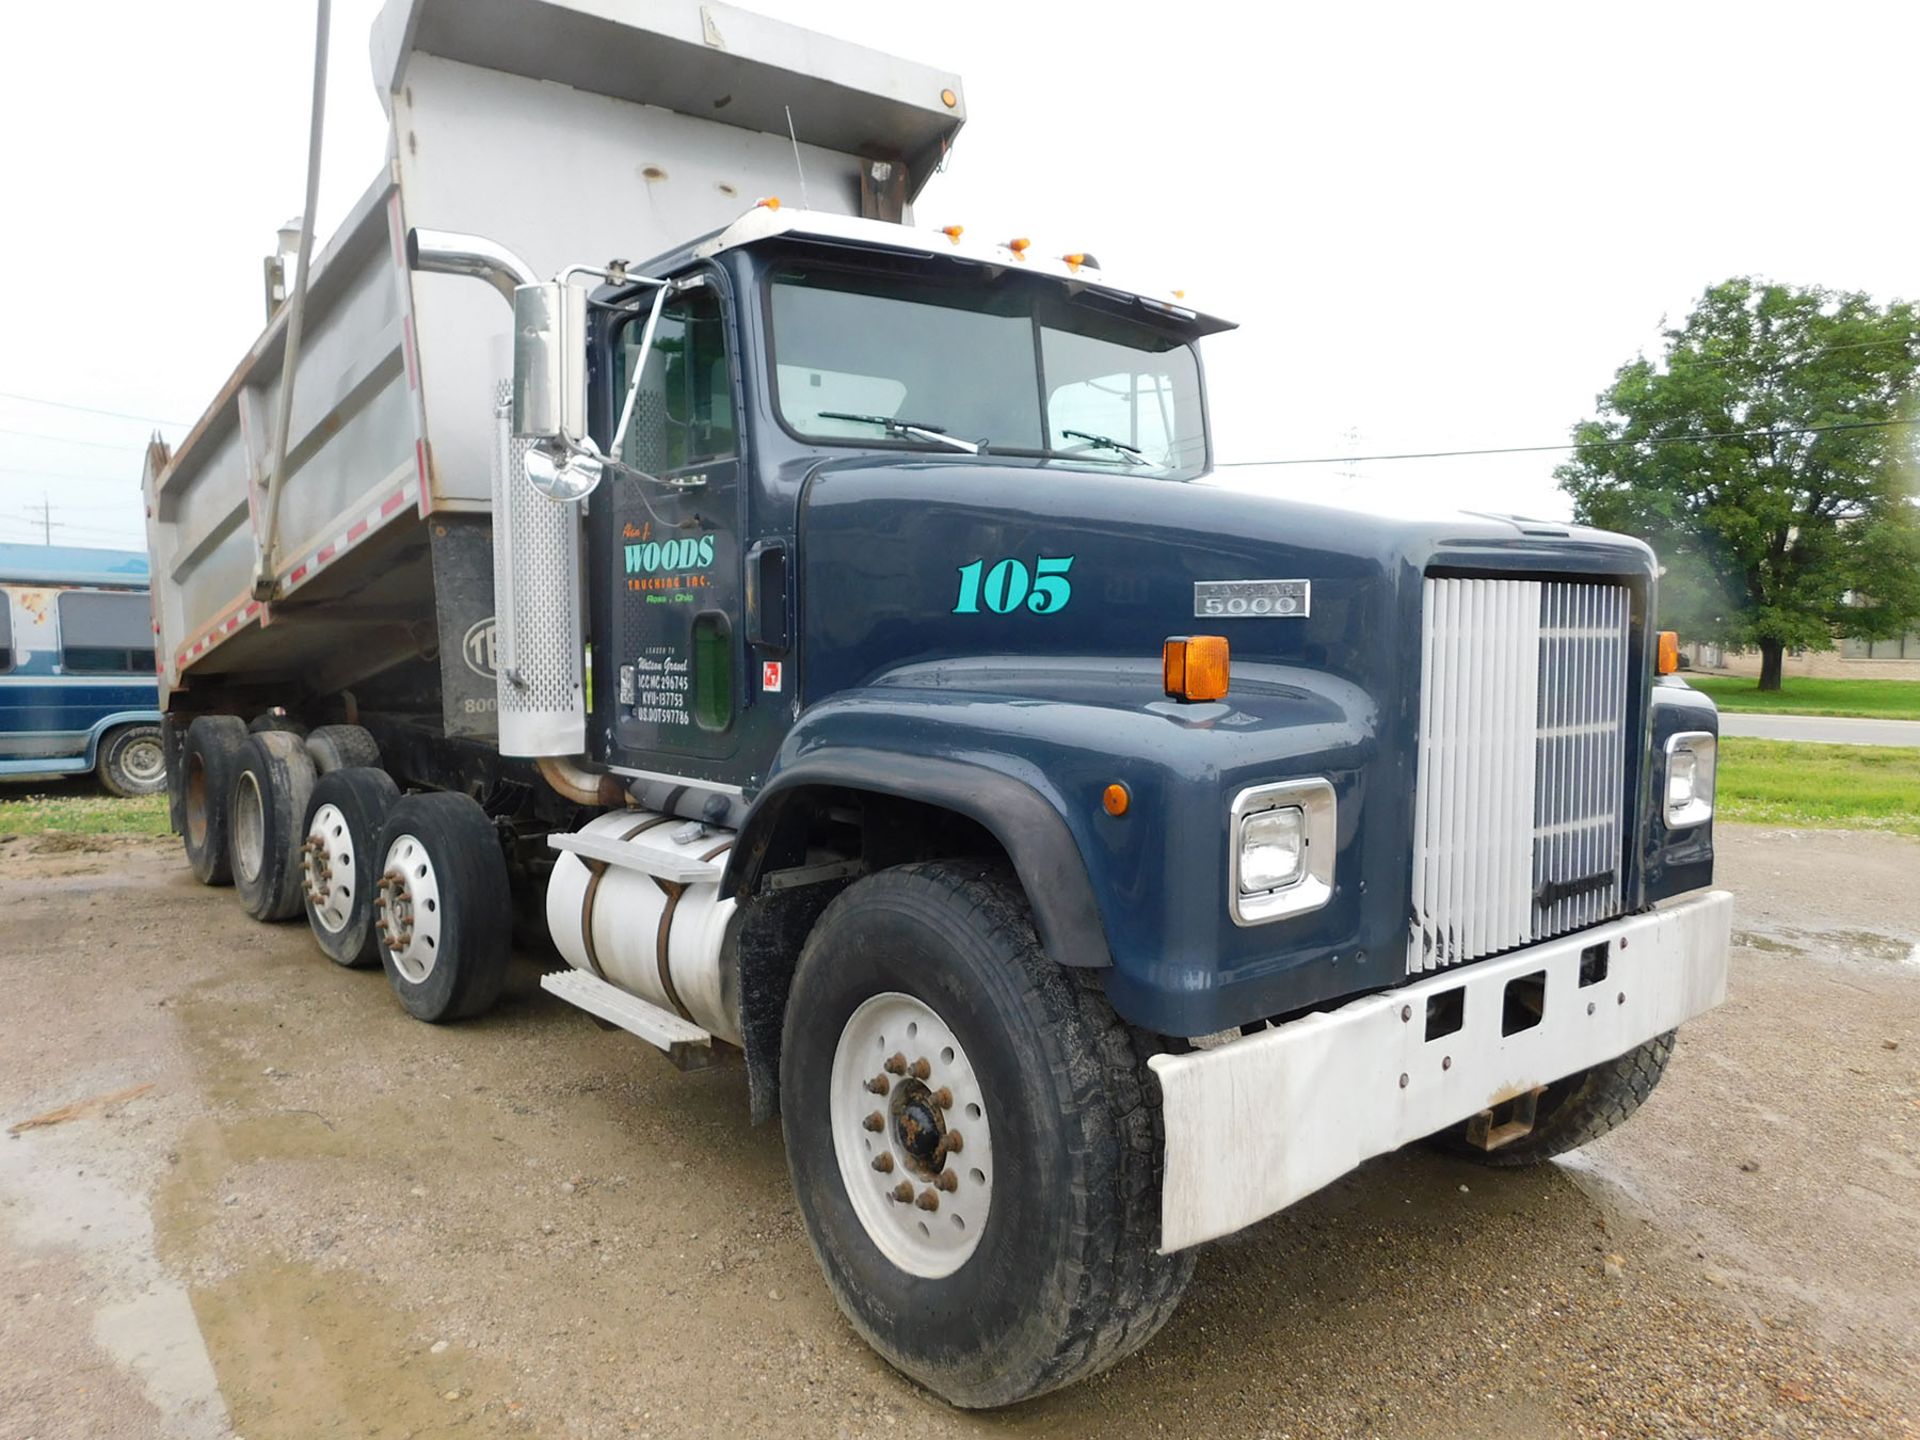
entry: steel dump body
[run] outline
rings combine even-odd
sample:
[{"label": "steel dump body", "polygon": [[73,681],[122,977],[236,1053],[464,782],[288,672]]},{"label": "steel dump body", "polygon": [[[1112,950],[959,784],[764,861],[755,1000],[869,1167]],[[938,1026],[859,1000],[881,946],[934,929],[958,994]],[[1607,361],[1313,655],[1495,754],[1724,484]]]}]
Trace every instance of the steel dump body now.
[{"label": "steel dump body", "polygon": [[[546,277],[570,264],[645,259],[724,225],[764,196],[784,195],[829,212],[899,218],[963,120],[958,78],[721,5],[669,0],[391,0],[373,29],[374,76],[391,120],[388,164],[314,260],[275,533],[263,534],[287,320],[282,305],[178,450],[151,447],[144,477],[163,707],[210,676],[227,686],[299,682],[312,691],[338,690],[404,658],[441,654],[449,731],[485,735],[486,715],[455,722],[453,690],[462,646],[491,612],[487,527],[496,389],[510,371],[510,311],[497,294],[462,277],[409,272],[403,238],[411,227],[487,234]],[[275,584],[256,599],[254,577],[264,547]]]}]

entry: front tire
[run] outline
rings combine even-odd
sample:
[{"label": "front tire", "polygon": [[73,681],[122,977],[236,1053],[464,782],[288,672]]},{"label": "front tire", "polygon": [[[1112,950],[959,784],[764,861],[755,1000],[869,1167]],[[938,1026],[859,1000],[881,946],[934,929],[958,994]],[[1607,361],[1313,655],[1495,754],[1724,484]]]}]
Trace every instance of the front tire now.
[{"label": "front tire", "polygon": [[1119,1020],[1093,977],[1057,966],[1041,949],[1023,894],[1003,869],[980,862],[937,862],[890,869],[850,886],[819,919],[800,959],[787,1006],[781,1057],[782,1118],[791,1175],[810,1240],[835,1299],[856,1329],[890,1363],[959,1407],[1001,1406],[1058,1388],[1103,1369],[1144,1344],[1171,1315],[1192,1272],[1193,1251],[1158,1255],[1162,1141],[1157,1083],[1145,1063],[1157,1042]]},{"label": "front tire", "polygon": [[1535,1125],[1529,1133],[1491,1151],[1467,1142],[1464,1126],[1453,1127],[1434,1138],[1441,1150],[1492,1167],[1514,1168],[1535,1165],[1591,1142],[1624,1123],[1647,1100],[1662,1077],[1673,1052],[1676,1032],[1669,1031],[1614,1059],[1581,1071],[1549,1085],[1537,1103]]},{"label": "front tire", "polygon": [[111,794],[124,799],[158,793],[167,787],[168,777],[161,727],[154,724],[135,724],[111,731],[101,742],[96,770],[100,784]]},{"label": "front tire", "polygon": [[512,912],[509,874],[492,821],[472,798],[449,791],[404,796],[392,807],[380,832],[381,869],[376,883],[375,910],[382,962],[397,997],[414,1018],[433,1023],[470,1017],[491,1008],[503,985],[510,953]]}]

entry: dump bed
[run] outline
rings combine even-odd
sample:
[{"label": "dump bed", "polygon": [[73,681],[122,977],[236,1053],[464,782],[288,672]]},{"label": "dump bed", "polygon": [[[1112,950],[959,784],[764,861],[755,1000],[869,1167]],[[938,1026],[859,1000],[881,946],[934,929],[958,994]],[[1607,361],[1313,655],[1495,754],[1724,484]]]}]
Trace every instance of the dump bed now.
[{"label": "dump bed", "polygon": [[[678,0],[389,0],[372,32],[373,74],[391,119],[389,163],[316,257],[308,292],[276,534],[263,534],[287,315],[283,305],[177,450],[150,446],[144,479],[164,704],[192,686],[301,683],[314,691],[336,691],[407,659],[438,656],[448,733],[487,734],[493,685],[484,635],[491,612],[490,469],[496,387],[509,371],[510,310],[490,288],[459,277],[408,272],[403,240],[409,227],[481,233],[514,251],[544,277],[569,264],[645,259],[725,224],[762,197],[782,194],[823,210],[899,220],[964,118],[959,78],[724,5]],[[252,592],[263,548],[275,583],[265,600]]]}]

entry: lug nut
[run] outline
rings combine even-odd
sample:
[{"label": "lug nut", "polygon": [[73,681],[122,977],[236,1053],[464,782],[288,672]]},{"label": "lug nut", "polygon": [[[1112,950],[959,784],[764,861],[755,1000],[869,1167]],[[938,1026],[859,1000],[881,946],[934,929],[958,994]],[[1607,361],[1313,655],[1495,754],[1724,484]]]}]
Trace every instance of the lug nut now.
[{"label": "lug nut", "polygon": [[906,1060],[903,1054],[896,1053],[884,1062],[883,1069],[887,1072],[894,1075],[903,1075],[906,1070]]},{"label": "lug nut", "polygon": [[935,1184],[938,1189],[951,1193],[957,1190],[958,1184],[957,1173],[949,1167],[941,1173],[935,1180]]},{"label": "lug nut", "polygon": [[885,1121],[880,1112],[872,1112],[862,1122],[866,1130],[877,1133],[884,1129]]},{"label": "lug nut", "polygon": [[943,1110],[950,1109],[953,1104],[952,1092],[949,1088],[943,1087],[931,1095],[931,1100],[934,1106]]},{"label": "lug nut", "polygon": [[913,1061],[910,1070],[911,1075],[918,1080],[925,1081],[930,1077],[931,1069],[930,1062],[923,1057]]},{"label": "lug nut", "polygon": [[891,1153],[882,1153],[874,1158],[872,1164],[874,1169],[882,1173],[891,1173],[894,1168],[894,1161]]},{"label": "lug nut", "polygon": [[950,1129],[945,1132],[942,1143],[945,1150],[949,1153],[960,1153],[964,1147],[964,1141],[960,1130]]},{"label": "lug nut", "polygon": [[914,1202],[918,1208],[930,1212],[938,1211],[939,1205],[939,1197],[934,1189],[928,1188],[922,1192]]},{"label": "lug nut", "polygon": [[912,1201],[914,1197],[913,1187],[910,1182],[902,1181],[890,1193],[894,1200],[901,1203],[906,1203]]},{"label": "lug nut", "polygon": [[865,1089],[876,1095],[886,1095],[890,1088],[890,1083],[883,1073],[866,1082]]}]

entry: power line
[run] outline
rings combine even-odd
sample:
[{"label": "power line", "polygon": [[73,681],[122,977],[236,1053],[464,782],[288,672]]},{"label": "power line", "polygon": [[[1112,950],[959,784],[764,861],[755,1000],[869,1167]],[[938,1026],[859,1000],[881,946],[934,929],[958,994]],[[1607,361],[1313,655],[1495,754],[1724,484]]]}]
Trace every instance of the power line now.
[{"label": "power line", "polygon": [[145,451],[145,444],[110,444],[103,442],[83,440],[37,432],[0,427],[0,434],[86,447],[110,450],[126,453]]},{"label": "power line", "polygon": [[1607,448],[1647,444],[1696,443],[1760,437],[1771,438],[1912,426],[1920,421],[1905,419],[1871,422],[1852,422],[1818,426],[1598,440],[1562,444],[1475,448],[1443,451],[1216,462],[1215,468],[1229,468],[1369,462],[1548,452],[1566,452],[1589,448]]},{"label": "power line", "polygon": [[125,475],[112,476],[88,474],[49,469],[0,466],[0,475],[12,475],[41,479],[55,479],[116,484],[124,484],[132,480],[137,481],[138,477]]},{"label": "power line", "polygon": [[54,408],[88,414],[184,429],[189,427],[189,422],[166,420],[154,417],[80,405],[12,392],[0,392],[0,399],[7,399]]}]

